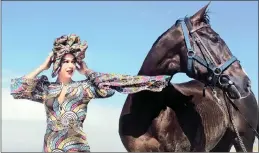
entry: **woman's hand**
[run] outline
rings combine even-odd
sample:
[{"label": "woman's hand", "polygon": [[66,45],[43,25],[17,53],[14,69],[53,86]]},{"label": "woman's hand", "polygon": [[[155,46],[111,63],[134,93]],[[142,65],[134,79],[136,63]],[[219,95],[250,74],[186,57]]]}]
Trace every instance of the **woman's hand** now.
[{"label": "woman's hand", "polygon": [[48,57],[47,57],[45,61],[40,67],[41,70],[48,70],[50,68],[51,64],[53,61],[53,52],[51,52]]},{"label": "woman's hand", "polygon": [[86,75],[89,70],[85,62],[83,60],[82,62],[78,62],[76,63],[80,66],[78,67],[76,64],[76,68],[80,74],[85,75]]}]

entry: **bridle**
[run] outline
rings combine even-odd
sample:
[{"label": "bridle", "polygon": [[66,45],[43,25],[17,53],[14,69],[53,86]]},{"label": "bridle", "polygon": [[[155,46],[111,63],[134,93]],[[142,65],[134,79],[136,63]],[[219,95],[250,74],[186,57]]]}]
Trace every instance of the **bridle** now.
[{"label": "bridle", "polygon": [[[200,37],[197,33],[197,30],[207,27],[211,26],[207,24],[206,24],[194,29],[191,23],[190,18],[186,17],[181,22],[181,26],[183,31],[185,43],[187,48],[187,59],[188,57],[187,64],[187,73],[190,77],[194,75],[194,68],[193,64],[195,60],[196,61],[203,66],[208,70],[208,79],[205,85],[204,91],[207,86],[213,87],[214,88],[215,87],[217,83],[221,84],[220,79],[224,71],[228,69],[234,62],[238,61],[236,57],[234,56],[233,56],[221,66],[216,66],[216,63],[213,57],[208,49]],[[200,49],[201,52],[203,56],[203,58],[197,56],[195,51],[190,42],[189,35],[194,41]],[[232,81],[228,81],[229,85],[232,85],[233,83]]]},{"label": "bridle", "polygon": [[[208,79],[204,87],[203,92],[203,96],[205,96],[205,88],[209,85],[212,89],[213,94],[218,101],[220,99],[216,96],[216,92],[214,88],[218,82],[221,86],[223,85],[220,80],[220,76],[224,76],[229,77],[225,75],[223,75],[223,72],[229,68],[234,62],[239,61],[235,56],[233,56],[221,66],[216,66],[216,63],[213,57],[208,49],[200,37],[197,33],[197,30],[207,27],[211,26],[207,24],[206,24],[194,29],[192,25],[189,17],[185,17],[184,20],[181,20],[181,25],[183,32],[185,42],[187,49],[187,74],[190,76],[194,76],[194,68],[193,64],[195,60],[196,61],[203,66],[208,70]],[[241,115],[247,123],[251,129],[255,132],[256,136],[259,137],[259,136],[258,132],[254,129],[241,112],[240,110],[228,96],[229,95],[226,95],[232,105]],[[200,50],[203,57],[203,58],[197,56],[195,51],[190,42],[189,35],[195,43],[196,43]],[[246,149],[243,144],[242,139],[239,139],[239,141],[242,145],[241,146],[244,152]],[[233,83],[230,79],[227,84],[228,85],[233,85]],[[236,132],[238,137],[240,138],[240,137],[238,132],[236,128],[235,131]],[[234,122],[231,123],[233,124],[235,128],[235,126]]]}]

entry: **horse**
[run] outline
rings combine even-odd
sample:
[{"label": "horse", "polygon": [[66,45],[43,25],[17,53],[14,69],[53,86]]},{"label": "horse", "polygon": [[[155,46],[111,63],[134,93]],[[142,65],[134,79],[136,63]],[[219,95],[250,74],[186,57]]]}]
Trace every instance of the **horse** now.
[{"label": "horse", "polygon": [[[119,133],[122,143],[127,151],[133,152],[162,151],[207,151],[229,151],[232,144],[234,144],[237,151],[241,151],[245,146],[248,151],[252,150],[251,145],[254,141],[255,135],[248,126],[242,117],[250,118],[249,123],[254,129],[257,126],[258,116],[253,114],[258,114],[257,102],[251,88],[251,81],[243,69],[236,57],[233,56],[223,39],[212,29],[209,23],[209,17],[207,13],[208,4],[191,16],[177,20],[174,25],[167,30],[155,41],[145,59],[137,75],[147,75],[151,76],[160,75],[170,75],[173,77],[177,73],[184,73],[194,80],[188,82],[177,84],[170,84],[160,92],[143,91],[138,93],[128,95],[121,112],[119,120]],[[233,102],[242,109],[239,110],[246,114],[240,115],[229,102]],[[244,144],[238,145],[237,134],[243,140]],[[243,138],[247,138],[246,142]]]}]

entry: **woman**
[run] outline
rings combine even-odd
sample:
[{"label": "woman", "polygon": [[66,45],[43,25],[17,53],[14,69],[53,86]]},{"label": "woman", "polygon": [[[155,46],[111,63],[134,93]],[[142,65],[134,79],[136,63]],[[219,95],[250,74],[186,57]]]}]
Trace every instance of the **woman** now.
[{"label": "woman", "polygon": [[[86,135],[83,131],[83,124],[86,117],[87,105],[92,98],[107,98],[114,95],[115,91],[127,94],[135,93],[144,90],[148,90],[158,92],[162,90],[167,84],[169,80],[170,76],[137,76],[121,75],[98,73],[88,69],[86,65],[83,61],[87,47],[86,42],[81,44],[79,36],[74,35],[68,35],[55,39],[53,51],[47,58],[45,62],[34,71],[22,77],[18,78],[12,79],[11,84],[11,95],[16,99],[27,99],[44,104],[46,110],[47,122],[47,129],[44,138],[44,152],[90,152],[90,148],[87,142]],[[37,76],[43,71],[49,69],[53,62],[52,78],[57,76],[56,82],[50,82],[46,76]],[[87,78],[81,81],[73,81],[72,77],[76,69]]]}]

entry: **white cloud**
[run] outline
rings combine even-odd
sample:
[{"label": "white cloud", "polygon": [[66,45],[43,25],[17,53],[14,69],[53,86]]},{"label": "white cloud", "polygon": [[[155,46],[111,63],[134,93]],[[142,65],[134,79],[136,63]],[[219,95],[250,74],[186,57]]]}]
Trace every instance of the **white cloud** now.
[{"label": "white cloud", "polygon": [[10,94],[10,90],[6,88],[2,88],[2,119],[5,120],[45,120],[45,113],[43,105],[40,103],[34,102],[27,100],[18,100],[13,98]]}]

